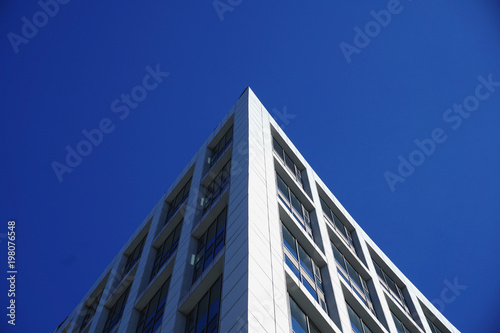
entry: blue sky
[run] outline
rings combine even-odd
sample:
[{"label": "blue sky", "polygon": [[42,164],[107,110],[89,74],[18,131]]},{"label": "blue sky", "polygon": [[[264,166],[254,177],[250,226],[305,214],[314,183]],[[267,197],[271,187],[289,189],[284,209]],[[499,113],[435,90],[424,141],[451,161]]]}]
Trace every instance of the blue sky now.
[{"label": "blue sky", "polygon": [[[500,82],[498,5],[489,0],[459,1],[401,0],[398,6],[394,1],[306,2],[233,1],[220,16],[211,1],[192,4],[176,0],[146,4],[112,1],[96,4],[73,0],[50,9],[53,17],[37,14],[42,8],[34,1],[17,2],[8,0],[1,3],[0,20],[0,67],[1,207],[0,237],[7,232],[7,220],[17,221],[17,329],[7,328],[4,315],[0,326],[4,332],[50,332],[68,315],[247,86],[251,87],[273,116],[286,111],[296,117],[283,124],[285,132],[345,207],[386,254],[430,300],[439,300],[448,280],[468,287],[442,308],[444,314],[462,332],[497,332],[500,267],[497,263],[499,222],[500,87],[481,85],[481,79]],[[66,164],[67,146],[75,150],[85,134],[102,125],[109,131],[91,151],[58,179],[52,163]],[[141,90],[145,76],[158,68],[165,76],[147,82],[151,90]],[[120,98],[133,92],[141,101],[127,108]],[[419,166],[398,172],[400,157]],[[419,152],[415,139],[428,144],[428,155]],[[432,147],[428,140],[440,128],[439,142]],[[465,102],[471,111],[454,111],[454,106]],[[0,238],[1,252],[5,262],[6,238]],[[34,18],[39,25],[36,32],[28,29]],[[369,23],[378,16],[384,26]],[[353,52],[343,54],[341,43]],[[391,12],[390,21],[380,10]]]}]

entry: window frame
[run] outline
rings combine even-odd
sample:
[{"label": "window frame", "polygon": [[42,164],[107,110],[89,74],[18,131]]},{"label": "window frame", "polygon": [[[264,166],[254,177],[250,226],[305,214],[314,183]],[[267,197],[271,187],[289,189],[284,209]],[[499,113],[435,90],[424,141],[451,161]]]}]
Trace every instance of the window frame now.
[{"label": "window frame", "polygon": [[[349,261],[336,245],[331,241],[332,250],[334,254],[334,257],[337,268],[337,271],[342,278],[348,283],[352,290],[360,299],[370,310],[374,315],[376,315],[367,282],[352,265]],[[356,282],[355,277],[361,282],[361,286]],[[342,262],[339,262],[338,254],[341,256]],[[353,277],[354,274],[358,275]]]},{"label": "window frame", "polygon": [[132,253],[127,256],[127,260],[124,267],[122,275],[124,276],[127,275],[134,266],[140,259],[144,248],[144,244],[146,240],[147,236],[147,233],[141,240],[137,246],[136,246],[132,252]]},{"label": "window frame", "polygon": [[170,201],[168,210],[164,225],[168,224],[168,223],[182,205],[188,198],[189,196],[192,177],[187,181],[187,182],[179,191],[174,198]]},{"label": "window frame", "polygon": [[[193,284],[202,275],[205,270],[213,261],[225,246],[227,219],[227,205],[218,215],[203,234],[198,240],[193,269]],[[213,235],[209,236],[213,230]]]},{"label": "window frame", "polygon": [[[276,181],[277,193],[278,197],[281,201],[287,208],[296,221],[298,221],[302,227],[311,238],[314,239],[312,231],[312,226],[310,218],[310,213],[302,203],[300,200],[293,192],[283,179],[276,172]],[[300,212],[298,211],[298,207],[294,207],[292,199],[292,195],[301,206],[300,208]],[[280,182],[285,185],[287,189],[287,193],[283,193],[283,191],[280,187]]]},{"label": "window frame", "polygon": [[[299,184],[301,188],[304,188],[303,177],[302,175],[304,171],[303,169],[300,169],[290,156],[278,142],[273,136],[273,151],[279,158],[281,162],[289,172],[294,180]],[[277,145],[280,150],[278,152]]]},{"label": "window frame", "polygon": [[[126,289],[120,296],[109,310],[107,318],[103,329],[103,333],[107,333],[111,332],[120,321],[122,317],[128,298],[131,287],[131,283]],[[120,308],[117,312],[118,305],[120,305]]]},{"label": "window frame", "polygon": [[[300,244],[298,241],[282,222],[282,243],[284,254],[284,259],[285,263],[293,272],[299,280],[318,303],[324,311],[328,313],[328,309],[323,287],[323,279],[321,271],[321,268]],[[286,243],[288,243],[285,239],[284,233],[288,233],[293,238],[294,244],[289,246],[293,247],[297,257],[290,250]],[[310,268],[303,264],[306,260],[310,262],[311,266]]]},{"label": "window frame", "polygon": [[213,149],[210,149],[211,153],[211,155],[208,159],[208,163],[210,168],[213,167],[222,155],[228,146],[232,143],[233,139],[233,126],[231,126],[226,132],[223,136],[218,142]]},{"label": "window frame", "polygon": [[203,215],[211,208],[213,204],[221,195],[228,187],[230,183],[231,173],[231,160],[229,160],[222,168],[217,174],[214,178],[205,188],[205,193],[203,207]]},{"label": "window frame", "polygon": [[[164,312],[170,284],[170,276],[158,290],[141,311],[139,311],[139,319],[137,323],[136,329],[136,333],[154,333],[159,327],[161,325]],[[154,305],[154,312],[151,311]],[[154,302],[158,303],[155,306],[154,303]]]},{"label": "window frame", "polygon": [[[186,317],[185,333],[206,332],[217,332],[220,324],[220,313],[222,294],[222,277],[219,277],[212,285],[206,293],[202,296],[198,302],[189,313]],[[201,314],[198,313],[200,304],[207,297],[207,304],[205,312]],[[198,325],[203,317],[207,317],[204,321],[204,327],[200,329]],[[209,314],[216,308],[212,308],[212,305],[217,304],[217,308],[215,313]],[[214,288],[218,288],[218,294],[213,295]],[[213,297],[216,297],[216,300],[212,300]]]},{"label": "window frame", "polygon": [[[161,270],[166,263],[175,253],[177,249],[179,242],[183,224],[183,218],[172,231],[169,235],[156,250],[155,258],[153,264],[150,277],[151,282]],[[170,244],[168,248],[166,246],[170,241]]]},{"label": "window frame", "polygon": [[[320,197],[321,204],[323,215],[327,221],[334,230],[337,231],[346,242],[349,247],[356,253],[356,248],[353,241],[353,232],[349,230],[345,224],[339,219],[335,213],[321,196]],[[325,210],[328,209],[328,212]]]}]

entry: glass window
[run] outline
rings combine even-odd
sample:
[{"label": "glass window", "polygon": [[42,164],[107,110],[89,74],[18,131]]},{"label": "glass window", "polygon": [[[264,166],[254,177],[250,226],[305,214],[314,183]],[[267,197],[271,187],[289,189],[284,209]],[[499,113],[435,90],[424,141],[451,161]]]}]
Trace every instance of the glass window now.
[{"label": "glass window", "polygon": [[405,298],[404,298],[402,289],[395,283],[379,265],[375,262],[374,261],[374,265],[378,275],[380,279],[383,283],[382,284],[390,293],[393,298],[409,313],[409,311]]},{"label": "glass window", "polygon": [[189,179],[187,183],[179,190],[179,192],[170,203],[169,208],[166,219],[165,224],[167,224],[170,219],[181,205],[187,198],[188,196],[191,183],[191,179]]},{"label": "glass window", "polygon": [[278,154],[281,158],[282,160],[283,158],[284,151],[283,149],[276,140],[276,139],[273,138],[273,145],[274,149]]},{"label": "glass window", "polygon": [[94,316],[101,298],[102,296],[103,290],[100,291],[100,292],[94,299],[90,305],[86,307],[86,313],[83,320],[80,330],[83,330],[92,319]]},{"label": "glass window", "polygon": [[180,236],[180,233],[182,228],[183,220],[180,221],[180,222],[157,250],[156,253],[152,271],[150,278],[152,280],[168,260],[175,252],[177,248]]},{"label": "glass window", "polygon": [[295,239],[286,227],[282,224],[283,237],[284,243],[287,249],[291,252],[294,257],[298,259],[298,255],[297,253]]},{"label": "glass window", "polygon": [[334,256],[336,260],[345,271],[347,272],[347,267],[344,260],[344,257],[340,252],[336,246],[332,243],[332,247],[334,255]]},{"label": "glass window", "polygon": [[284,251],[285,257],[285,262],[292,271],[313,297],[322,307],[326,311],[327,311],[324,293],[322,286],[322,280],[321,271],[319,267],[312,259],[284,225],[282,223],[283,237],[283,243],[284,249],[288,249],[290,251]]},{"label": "glass window", "polygon": [[351,290],[356,294],[371,311],[375,314],[369,291],[366,282],[345,257],[336,246],[332,242],[332,248],[336,261],[337,261],[338,271],[343,279],[351,286]]},{"label": "glass window", "polygon": [[290,259],[289,257],[285,255],[285,262],[295,275],[300,279],[301,279],[299,270],[295,265]]},{"label": "glass window", "polygon": [[295,333],[308,333],[307,317],[291,297],[290,298],[290,305],[292,321],[292,328]]},{"label": "glass window", "polygon": [[405,325],[401,322],[398,317],[393,314],[395,313],[391,313],[398,333],[410,333],[410,332]]},{"label": "glass window", "polygon": [[291,201],[292,205],[300,216],[301,217],[303,218],[302,205],[299,200],[294,194],[293,192],[289,192],[291,193]]},{"label": "glass window", "polygon": [[313,269],[313,264],[311,258],[307,254],[300,244],[298,245],[299,251],[299,255],[301,266],[305,269],[306,273],[310,276],[310,278],[314,280]]},{"label": "glass window", "polygon": [[279,189],[285,197],[289,199],[288,188],[288,187],[285,183],[280,176],[277,175],[278,189],[279,187]]},{"label": "glass window", "polygon": [[291,296],[289,296],[290,308],[291,315],[292,329],[294,333],[318,333],[320,332],[309,318],[298,305]]},{"label": "glass window", "polygon": [[137,328],[135,333],[154,333],[161,324],[170,281],[169,278],[156,293],[141,312]]},{"label": "glass window", "polygon": [[292,173],[293,174],[295,175],[295,165],[289,156],[285,152],[285,163],[286,165]]},{"label": "glass window", "polygon": [[352,237],[352,233],[345,226],[336,215],[333,211],[326,203],[323,199],[320,198],[322,209],[333,224],[334,228],[339,232],[348,243],[353,250],[355,251],[354,242],[353,244]]},{"label": "glass window", "polygon": [[200,277],[202,273],[210,264],[224,246],[225,242],[225,229],[227,217],[227,206],[224,209],[211,224],[208,229],[200,238],[198,242],[197,252],[195,256],[194,270],[193,283]]},{"label": "glass window", "polygon": [[194,332],[199,333],[213,333],[218,332],[220,307],[221,287],[221,278],[219,278],[212,286],[209,291],[205,294],[199,302],[193,309],[187,317],[185,332],[190,333]]},{"label": "glass window", "polygon": [[222,154],[227,146],[232,142],[233,132],[233,128],[231,127],[224,135],[219,141],[212,151],[212,155],[209,159],[209,163],[212,167]]},{"label": "glass window", "polygon": [[427,318],[426,318],[431,329],[432,333],[442,333],[441,330],[439,330],[433,322],[432,322]]},{"label": "glass window", "polygon": [[147,236],[145,236],[136,247],[128,257],[124,268],[123,276],[125,276],[140,258],[143,248],[146,237]]},{"label": "glass window", "polygon": [[351,326],[354,332],[359,333],[371,333],[371,331],[366,325],[363,321],[349,305],[347,304],[348,311],[350,320],[351,322]]},{"label": "glass window", "polygon": [[221,171],[216,175],[212,181],[206,188],[205,198],[204,205],[203,213],[205,213],[212,205],[219,196],[226,188],[229,182],[230,174],[231,161],[228,161]]},{"label": "glass window", "polygon": [[107,319],[104,326],[103,333],[109,333],[116,325],[120,320],[122,316],[126,301],[130,290],[130,286],[128,286],[128,287],[109,310]]}]

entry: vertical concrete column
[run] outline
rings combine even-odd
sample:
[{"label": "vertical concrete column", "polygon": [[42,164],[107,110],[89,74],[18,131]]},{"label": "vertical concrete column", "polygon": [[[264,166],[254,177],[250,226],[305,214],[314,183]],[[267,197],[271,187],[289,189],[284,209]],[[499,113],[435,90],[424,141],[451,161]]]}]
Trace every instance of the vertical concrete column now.
[{"label": "vertical concrete column", "polygon": [[248,315],[247,311],[248,303],[248,197],[247,192],[249,179],[248,174],[248,88],[240,97],[235,106],[234,113],[233,136],[233,144],[231,168],[231,180],[228,207],[228,215],[226,229],[225,251],[220,314],[220,332],[247,332]]}]

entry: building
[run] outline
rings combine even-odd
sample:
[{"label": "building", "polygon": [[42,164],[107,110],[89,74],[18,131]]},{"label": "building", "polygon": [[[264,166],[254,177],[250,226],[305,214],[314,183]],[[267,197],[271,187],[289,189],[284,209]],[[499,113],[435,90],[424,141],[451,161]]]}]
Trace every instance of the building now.
[{"label": "building", "polygon": [[58,328],[55,332],[277,332],[315,333],[319,332],[400,333],[455,333],[459,332],[415,287],[373,242],[347,212],[304,159],[251,90],[247,88],[224,119],[141,224],[134,234],[84,297],[78,306]]}]

